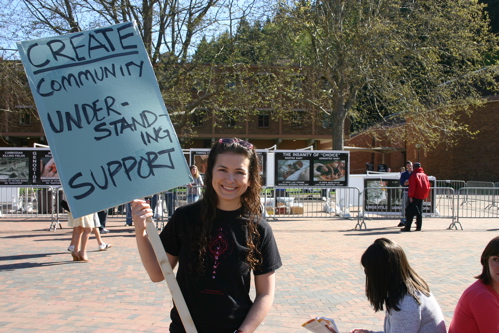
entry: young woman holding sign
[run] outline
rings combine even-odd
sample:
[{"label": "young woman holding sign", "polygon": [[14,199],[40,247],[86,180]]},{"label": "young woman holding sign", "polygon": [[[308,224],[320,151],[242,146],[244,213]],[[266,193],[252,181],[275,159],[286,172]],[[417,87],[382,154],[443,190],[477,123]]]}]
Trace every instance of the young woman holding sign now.
[{"label": "young woman holding sign", "polygon": [[[205,177],[205,193],[202,199],[192,204],[178,208],[160,236],[172,268],[178,264],[177,280],[193,320],[199,333],[213,333],[254,332],[264,319],[273,302],[275,286],[275,272],[282,264],[276,243],[270,226],[262,217],[262,208],[260,202],[261,187],[258,166],[258,157],[252,144],[235,138],[219,139],[213,146],[210,152]],[[138,247],[142,261],[152,281],[162,281],[164,277],[145,231],[145,220],[153,215],[146,201],[135,200],[132,205],[132,211]],[[175,306],[171,312],[170,333],[185,332]],[[255,299],[251,301],[249,294],[252,270],[254,276],[256,295]]]}]

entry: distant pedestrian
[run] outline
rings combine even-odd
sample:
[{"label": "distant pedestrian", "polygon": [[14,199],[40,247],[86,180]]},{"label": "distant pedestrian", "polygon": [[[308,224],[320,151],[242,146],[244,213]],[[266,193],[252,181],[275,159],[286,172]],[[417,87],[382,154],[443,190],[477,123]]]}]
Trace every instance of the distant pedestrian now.
[{"label": "distant pedestrian", "polygon": [[407,161],[406,164],[406,168],[402,167],[401,170],[401,174],[399,180],[400,186],[404,187],[402,194],[402,211],[404,216],[400,221],[399,225],[397,226],[401,227],[405,226],[406,219],[405,216],[405,211],[408,205],[408,196],[409,178],[413,170],[413,165],[411,161]]},{"label": "distant pedestrian", "polygon": [[132,212],[131,203],[127,203],[125,206],[126,213],[126,217],[125,226],[131,226],[133,225]]},{"label": "distant pedestrian", "polygon": [[61,202],[61,207],[65,209],[68,213],[68,225],[73,228],[71,242],[67,249],[71,254],[73,258],[73,261],[79,261],[88,262],[89,260],[87,254],[87,245],[91,233],[94,232],[98,245],[99,251],[105,251],[114,245],[113,244],[103,243],[99,230],[100,224],[99,218],[97,213],[90,214],[79,218],[73,218],[67,201],[63,200]]},{"label": "distant pedestrian", "polygon": [[73,228],[72,237],[70,245],[68,248],[70,251],[74,261],[88,262],[89,260],[87,253],[87,246],[90,235],[92,231],[96,226],[93,213],[79,218],[73,218],[72,212],[68,212],[68,225]]},{"label": "distant pedestrian", "polygon": [[428,196],[430,192],[430,185],[428,177],[425,173],[419,162],[415,162],[413,171],[409,178],[409,187],[408,192],[409,204],[406,210],[406,220],[405,227],[400,230],[406,232],[410,231],[414,216],[416,218],[416,231],[421,231],[422,225],[423,202]]},{"label": "distant pedestrian", "polygon": [[187,203],[192,203],[198,201],[200,197],[201,190],[204,185],[203,180],[200,174],[196,165],[192,165],[190,168],[191,174],[195,181],[189,184],[188,183],[188,188]]},{"label": "distant pedestrian", "polygon": [[98,215],[99,220],[100,224],[99,231],[101,234],[105,234],[109,233],[109,231],[106,227],[108,211],[106,208],[106,210],[102,210],[97,213]]}]

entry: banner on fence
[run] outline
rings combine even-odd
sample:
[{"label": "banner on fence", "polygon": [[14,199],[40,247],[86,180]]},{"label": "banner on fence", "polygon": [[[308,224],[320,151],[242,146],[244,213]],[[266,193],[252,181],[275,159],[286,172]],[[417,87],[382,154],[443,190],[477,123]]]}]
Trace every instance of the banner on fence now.
[{"label": "banner on fence", "polygon": [[349,151],[318,151],[278,150],[274,152],[275,162],[275,186],[348,186],[349,170]]},{"label": "banner on fence", "polygon": [[[191,179],[187,164],[165,106],[139,32],[135,23],[124,23],[99,29],[17,43],[20,54],[54,160],[73,215],[77,217],[127,202],[135,198],[149,195],[189,183]],[[41,181],[51,182],[51,173],[39,176]],[[40,160],[48,167],[51,161]]]},{"label": "banner on fence", "polygon": [[[374,212],[389,215],[403,215],[403,188],[400,186],[399,179],[379,178],[364,178],[364,208],[366,213]],[[435,202],[432,190],[429,195],[423,202],[423,213],[428,214],[433,214],[435,210]],[[429,179],[431,188],[435,186],[435,179]]]},{"label": "banner on fence", "polygon": [[50,149],[44,148],[0,148],[0,186],[60,186],[60,179]]},{"label": "banner on fence", "polygon": [[4,148],[0,148],[0,185],[11,185],[18,186],[31,185],[33,181],[34,173],[33,159],[30,151],[27,151],[23,149]]}]

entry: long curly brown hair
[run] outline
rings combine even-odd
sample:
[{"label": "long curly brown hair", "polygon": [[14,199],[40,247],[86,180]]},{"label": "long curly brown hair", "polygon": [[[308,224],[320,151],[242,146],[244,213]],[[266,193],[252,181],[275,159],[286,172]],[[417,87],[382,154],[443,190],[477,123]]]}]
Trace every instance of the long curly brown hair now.
[{"label": "long curly brown hair", "polygon": [[249,187],[241,196],[242,215],[241,218],[246,222],[244,226],[247,236],[246,243],[248,250],[246,259],[252,270],[261,265],[261,254],[257,247],[260,237],[257,227],[262,215],[262,210],[260,202],[261,185],[258,156],[254,146],[236,138],[232,138],[223,142],[218,141],[214,143],[209,154],[205,176],[205,192],[202,200],[201,217],[201,223],[195,233],[197,237],[193,249],[196,258],[196,262],[192,263],[194,268],[200,273],[205,272],[205,259],[208,245],[211,240],[211,234],[218,204],[218,196],[212,184],[213,171],[218,155],[228,153],[242,155],[248,158],[250,162],[249,169]]}]

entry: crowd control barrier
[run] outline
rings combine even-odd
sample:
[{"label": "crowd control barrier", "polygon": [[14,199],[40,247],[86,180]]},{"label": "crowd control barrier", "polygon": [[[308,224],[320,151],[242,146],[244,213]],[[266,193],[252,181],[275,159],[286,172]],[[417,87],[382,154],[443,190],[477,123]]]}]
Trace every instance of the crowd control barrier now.
[{"label": "crowd control barrier", "polygon": [[[269,220],[310,218],[339,219],[349,219],[356,222],[354,229],[367,229],[367,222],[379,219],[393,219],[396,224],[404,217],[404,187],[367,187],[362,191],[356,187],[279,187],[271,186],[262,188],[261,201],[264,216]],[[499,183],[484,182],[436,181],[437,186],[431,188],[430,196],[424,203],[424,217],[447,218],[452,220],[448,229],[463,229],[461,219],[472,218],[499,218],[498,198],[499,194]],[[0,217],[11,218],[50,218],[51,222],[49,230],[56,230],[60,225],[60,219],[67,219],[67,214],[60,206],[60,201],[65,197],[61,187],[17,187],[5,186],[0,188]],[[162,229],[175,209],[188,203],[189,187],[180,187],[146,198],[154,208],[154,219],[158,229]],[[110,216],[126,219],[127,205],[120,205],[107,210]],[[482,185],[477,188],[468,185]]]},{"label": "crowd control barrier", "polygon": [[499,194],[499,187],[462,187],[457,193],[456,201],[457,211],[456,217],[450,225],[448,229],[457,229],[459,225],[461,230],[463,229],[461,220],[467,218],[499,218],[499,206],[497,201]]}]

